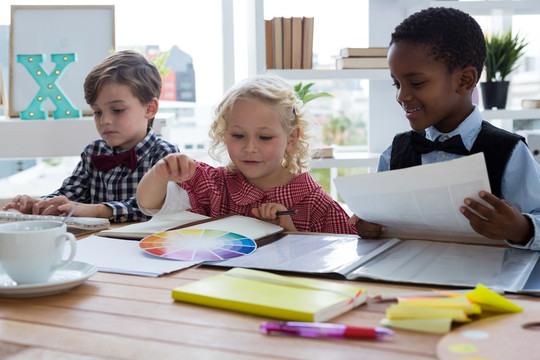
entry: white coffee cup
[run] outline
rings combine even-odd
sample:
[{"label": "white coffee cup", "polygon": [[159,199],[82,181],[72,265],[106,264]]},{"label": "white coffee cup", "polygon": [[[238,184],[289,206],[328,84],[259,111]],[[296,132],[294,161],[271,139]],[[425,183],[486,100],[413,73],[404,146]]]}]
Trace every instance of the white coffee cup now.
[{"label": "white coffee cup", "polygon": [[[59,267],[66,265],[72,261],[76,252],[76,239],[74,235],[67,232],[67,227],[56,221],[25,221],[0,224],[0,263],[9,277],[18,284],[26,284],[45,283]],[[71,251],[68,259],[63,259],[65,240],[69,240]]]}]

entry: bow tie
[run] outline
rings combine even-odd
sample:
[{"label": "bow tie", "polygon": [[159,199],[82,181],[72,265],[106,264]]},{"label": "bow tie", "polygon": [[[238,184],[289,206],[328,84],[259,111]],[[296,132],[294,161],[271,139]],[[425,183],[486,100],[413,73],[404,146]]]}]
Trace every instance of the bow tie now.
[{"label": "bow tie", "polygon": [[464,145],[461,137],[459,134],[450,138],[443,142],[435,141],[431,141],[427,139],[420,133],[413,131],[411,135],[410,141],[412,146],[415,151],[421,154],[429,153],[433,151],[443,151],[449,153],[460,155],[469,155],[469,152]]},{"label": "bow tie", "polygon": [[129,168],[130,168],[132,173],[136,170],[137,166],[137,156],[136,152],[134,148],[133,148],[126,152],[114,155],[99,155],[91,156],[91,161],[98,170],[102,170],[107,171],[114,168],[119,165],[123,164]]}]

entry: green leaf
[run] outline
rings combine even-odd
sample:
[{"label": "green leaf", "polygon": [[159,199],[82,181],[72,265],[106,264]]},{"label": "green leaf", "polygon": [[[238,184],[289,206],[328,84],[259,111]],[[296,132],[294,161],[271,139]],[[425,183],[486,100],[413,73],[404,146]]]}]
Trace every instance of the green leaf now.
[{"label": "green leaf", "polygon": [[302,100],[304,104],[312,100],[322,97],[332,97],[332,95],[328,93],[323,92],[321,93],[313,94],[313,93],[305,95]]},{"label": "green leaf", "polygon": [[524,54],[524,49],[528,43],[518,34],[512,36],[511,30],[500,35],[498,34],[490,36],[485,35],[487,50],[487,54],[485,66],[486,74],[486,78],[488,82],[497,81],[504,81],[509,74],[516,69],[519,64],[519,61]]},{"label": "green leaf", "polygon": [[302,102],[304,104],[317,98],[322,97],[332,97],[332,95],[328,93],[324,92],[318,93],[312,93],[310,89],[314,84],[313,82],[309,83],[304,86],[303,87],[301,82],[294,86],[294,89],[297,96]]}]

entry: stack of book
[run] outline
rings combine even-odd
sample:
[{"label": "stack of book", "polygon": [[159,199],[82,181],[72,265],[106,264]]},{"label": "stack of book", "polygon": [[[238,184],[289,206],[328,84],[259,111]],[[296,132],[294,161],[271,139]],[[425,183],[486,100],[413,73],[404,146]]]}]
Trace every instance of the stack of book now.
[{"label": "stack of book", "polygon": [[340,50],[340,58],[336,59],[336,69],[363,69],[384,68],[388,68],[387,60],[388,48],[382,48],[372,47],[370,48],[345,48]]},{"label": "stack of book", "polygon": [[334,148],[332,146],[326,145],[318,145],[313,148],[312,158],[314,159],[325,158],[332,158],[334,157],[333,152]]},{"label": "stack of book", "polygon": [[272,20],[265,20],[266,54],[266,61],[267,69],[312,69],[314,17],[274,17]]},{"label": "stack of book", "polygon": [[540,108],[540,99],[523,99],[522,102],[522,108],[527,109],[531,109]]}]

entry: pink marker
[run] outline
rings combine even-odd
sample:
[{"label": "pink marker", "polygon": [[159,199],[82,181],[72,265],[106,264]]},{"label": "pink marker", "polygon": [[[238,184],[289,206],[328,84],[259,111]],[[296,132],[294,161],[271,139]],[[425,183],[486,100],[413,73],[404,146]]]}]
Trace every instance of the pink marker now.
[{"label": "pink marker", "polygon": [[375,328],[348,326],[343,324],[322,323],[302,322],[263,322],[260,326],[261,332],[265,334],[277,334],[316,338],[316,337],[337,338],[356,338],[379,339],[394,335],[392,330],[382,327],[373,327]]}]

